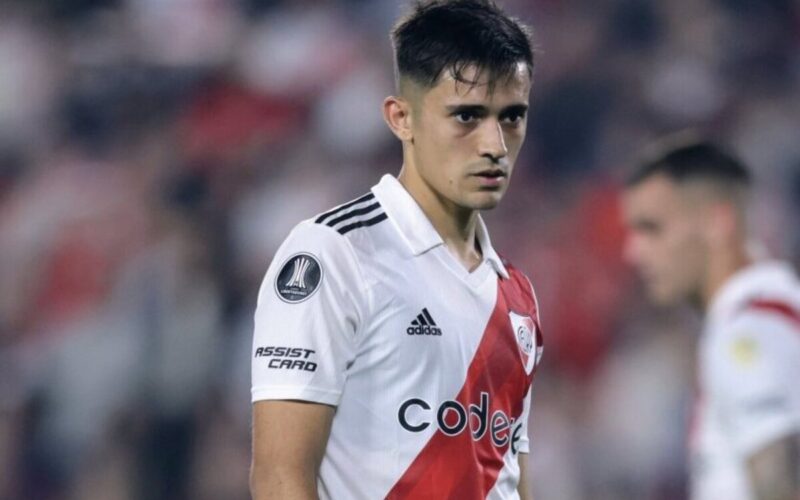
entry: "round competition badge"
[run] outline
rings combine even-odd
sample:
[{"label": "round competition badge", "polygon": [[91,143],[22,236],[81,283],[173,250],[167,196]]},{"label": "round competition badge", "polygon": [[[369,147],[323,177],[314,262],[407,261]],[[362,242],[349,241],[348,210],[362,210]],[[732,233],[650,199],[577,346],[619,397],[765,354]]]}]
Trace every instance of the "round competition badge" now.
[{"label": "round competition badge", "polygon": [[300,253],[291,257],[284,263],[279,272],[275,284],[275,290],[279,297],[284,301],[290,303],[299,303],[309,298],[318,288],[322,280],[322,269],[317,259],[312,255],[305,253]]}]

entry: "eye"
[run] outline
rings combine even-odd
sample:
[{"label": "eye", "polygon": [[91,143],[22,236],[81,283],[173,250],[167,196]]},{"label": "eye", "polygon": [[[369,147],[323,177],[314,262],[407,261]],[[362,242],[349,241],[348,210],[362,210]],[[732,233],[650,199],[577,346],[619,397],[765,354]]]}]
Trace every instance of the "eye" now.
[{"label": "eye", "polygon": [[454,115],[457,121],[462,124],[470,124],[474,122],[478,118],[477,114],[471,111],[460,111]]},{"label": "eye", "polygon": [[514,111],[507,114],[503,119],[504,122],[514,125],[518,125],[525,117],[525,111]]}]

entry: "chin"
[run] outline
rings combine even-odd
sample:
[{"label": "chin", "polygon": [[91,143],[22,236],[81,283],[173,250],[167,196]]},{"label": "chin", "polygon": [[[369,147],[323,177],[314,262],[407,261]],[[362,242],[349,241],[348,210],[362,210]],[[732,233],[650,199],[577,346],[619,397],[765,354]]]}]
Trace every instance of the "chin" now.
[{"label": "chin", "polygon": [[470,200],[469,207],[475,210],[490,210],[495,208],[500,202],[504,193],[496,192],[494,193],[481,193]]}]

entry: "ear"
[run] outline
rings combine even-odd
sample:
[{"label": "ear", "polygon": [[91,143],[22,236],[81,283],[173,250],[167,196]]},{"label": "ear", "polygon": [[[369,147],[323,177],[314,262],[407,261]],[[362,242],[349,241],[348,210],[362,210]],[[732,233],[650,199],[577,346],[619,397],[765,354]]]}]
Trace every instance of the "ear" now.
[{"label": "ear", "polygon": [[394,96],[388,96],[383,103],[383,117],[392,132],[403,142],[413,142],[413,135],[411,125],[411,107],[409,102],[405,98]]}]

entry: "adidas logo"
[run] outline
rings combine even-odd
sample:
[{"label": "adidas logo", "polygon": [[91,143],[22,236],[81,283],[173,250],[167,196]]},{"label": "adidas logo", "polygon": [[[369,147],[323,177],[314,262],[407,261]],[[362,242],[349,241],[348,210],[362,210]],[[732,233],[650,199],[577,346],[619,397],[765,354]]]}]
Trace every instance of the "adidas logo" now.
[{"label": "adidas logo", "polygon": [[408,335],[421,335],[442,336],[442,331],[435,323],[427,308],[423,308],[422,312],[410,324],[406,331]]}]

